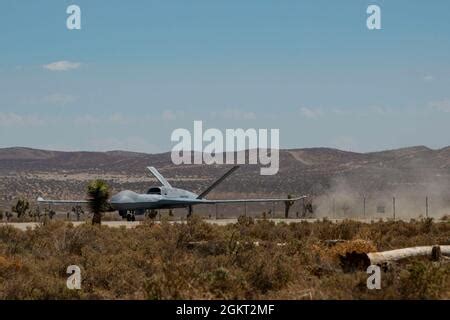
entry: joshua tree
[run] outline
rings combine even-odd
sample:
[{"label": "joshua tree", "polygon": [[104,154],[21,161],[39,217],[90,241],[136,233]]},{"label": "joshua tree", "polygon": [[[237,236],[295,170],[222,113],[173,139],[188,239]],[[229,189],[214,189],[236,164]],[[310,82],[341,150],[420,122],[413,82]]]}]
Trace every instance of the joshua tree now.
[{"label": "joshua tree", "polygon": [[84,214],[84,212],[81,206],[77,205],[78,206],[74,206],[71,211],[76,215],[76,218],[78,222],[80,219],[81,214]]},{"label": "joshua tree", "polygon": [[[289,212],[289,211],[291,207],[295,202],[292,200],[286,200],[285,202],[284,200],[285,208],[285,218],[288,218]],[[287,197],[289,199],[293,198],[291,197],[293,196],[289,194]]]},{"label": "joshua tree", "polygon": [[101,180],[95,180],[90,182],[87,189],[87,194],[90,208],[93,213],[92,224],[101,224],[102,213],[109,210],[109,206],[108,201],[110,194],[109,187],[105,181]]},{"label": "joshua tree", "polygon": [[302,214],[302,218],[306,218],[314,213],[314,207],[313,209],[312,199],[310,198],[306,198],[308,199],[303,199]]},{"label": "joshua tree", "polygon": [[147,213],[147,217],[150,219],[155,219],[157,217],[158,213],[158,211],[154,209],[150,209]]},{"label": "joshua tree", "polygon": [[6,218],[6,219],[9,223],[10,218],[14,217],[13,216],[13,213],[12,213],[8,211],[7,210],[5,214]]},{"label": "joshua tree", "polygon": [[13,212],[17,213],[17,217],[20,218],[26,214],[30,207],[29,203],[27,200],[23,199],[18,199],[15,205],[13,206],[12,207],[12,212]]},{"label": "joshua tree", "polygon": [[56,214],[56,212],[54,210],[50,209],[47,214],[48,214],[49,219],[51,219],[51,221]]},{"label": "joshua tree", "polygon": [[35,221],[40,220],[41,214],[39,206],[38,206],[33,209],[29,211],[29,217]]}]

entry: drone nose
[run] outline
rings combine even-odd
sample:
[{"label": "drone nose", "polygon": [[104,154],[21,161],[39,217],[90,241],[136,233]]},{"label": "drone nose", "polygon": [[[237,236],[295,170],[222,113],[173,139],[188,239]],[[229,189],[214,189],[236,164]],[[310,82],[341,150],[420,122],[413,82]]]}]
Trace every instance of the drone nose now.
[{"label": "drone nose", "polygon": [[123,203],[128,201],[126,200],[129,200],[125,195],[117,194],[112,197],[110,202],[113,203]]}]

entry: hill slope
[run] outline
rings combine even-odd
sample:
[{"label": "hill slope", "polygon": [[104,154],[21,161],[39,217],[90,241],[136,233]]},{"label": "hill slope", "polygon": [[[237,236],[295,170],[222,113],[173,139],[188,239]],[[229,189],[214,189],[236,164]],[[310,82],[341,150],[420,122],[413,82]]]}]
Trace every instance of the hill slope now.
[{"label": "hill slope", "polygon": [[[318,195],[336,191],[345,187],[362,194],[378,192],[394,192],[413,190],[420,193],[427,192],[446,192],[450,179],[450,147],[434,150],[421,146],[371,153],[355,153],[326,148],[293,149],[280,151],[280,169],[278,174],[273,176],[260,176],[258,165],[244,165],[213,192],[210,197],[251,196],[276,196],[290,194],[314,194]],[[103,152],[71,152],[49,151],[24,148],[0,148],[0,200],[2,205],[6,205],[19,196],[25,196],[33,200],[39,195],[63,198],[83,197],[85,185],[89,179],[100,178],[107,180],[115,191],[126,188],[141,192],[146,191],[149,186],[158,182],[148,174],[145,166],[154,165],[175,186],[189,189],[199,192],[208,186],[210,182],[221,175],[230,166],[220,165],[173,165],[170,158],[170,153],[150,154],[117,151]]]}]

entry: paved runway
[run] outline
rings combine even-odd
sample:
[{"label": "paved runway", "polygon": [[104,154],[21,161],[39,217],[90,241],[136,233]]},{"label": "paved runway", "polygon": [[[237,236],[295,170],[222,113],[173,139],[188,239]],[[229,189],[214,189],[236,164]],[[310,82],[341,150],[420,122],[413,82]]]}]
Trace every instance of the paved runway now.
[{"label": "paved runway", "polygon": [[[1,222],[0,227],[5,226],[11,226],[23,230],[32,229],[41,224],[42,223],[36,222]],[[130,222],[126,221],[102,221],[102,225],[110,227],[117,227],[133,228],[141,224],[141,221]],[[322,220],[323,219],[266,219],[275,223],[288,223],[310,222],[310,223]],[[237,218],[231,218],[229,219],[205,219],[204,221],[208,223],[214,224],[221,225],[233,224],[237,222]],[[367,223],[374,221],[378,221],[380,219],[354,219],[352,220]],[[78,226],[86,223],[90,223],[90,221],[70,221],[74,226]],[[327,219],[330,221],[337,223],[345,219]],[[186,221],[177,220],[179,221],[170,221],[170,223],[186,223]],[[160,221],[155,221],[155,223],[160,223]]]}]

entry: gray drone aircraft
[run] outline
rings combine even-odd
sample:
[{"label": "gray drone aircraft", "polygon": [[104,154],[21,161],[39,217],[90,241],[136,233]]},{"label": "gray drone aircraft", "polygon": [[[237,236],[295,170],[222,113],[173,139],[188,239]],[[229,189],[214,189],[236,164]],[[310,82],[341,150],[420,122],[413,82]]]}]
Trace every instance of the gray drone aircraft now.
[{"label": "gray drone aircraft", "polygon": [[[135,215],[143,215],[147,210],[181,208],[187,208],[189,217],[192,213],[192,206],[200,204],[240,203],[259,202],[271,202],[294,201],[307,197],[305,196],[281,199],[244,199],[222,200],[211,200],[205,199],[205,196],[236,170],[240,166],[234,166],[199,195],[186,190],[172,187],[170,183],[153,167],[146,167],[158,180],[163,186],[158,186],[150,187],[146,194],[140,194],[129,190],[125,190],[113,195],[109,201],[111,208],[118,211],[121,217],[131,221],[135,221]],[[78,205],[87,204],[89,200],[49,200],[38,197],[38,203],[51,204],[67,204]]]}]

